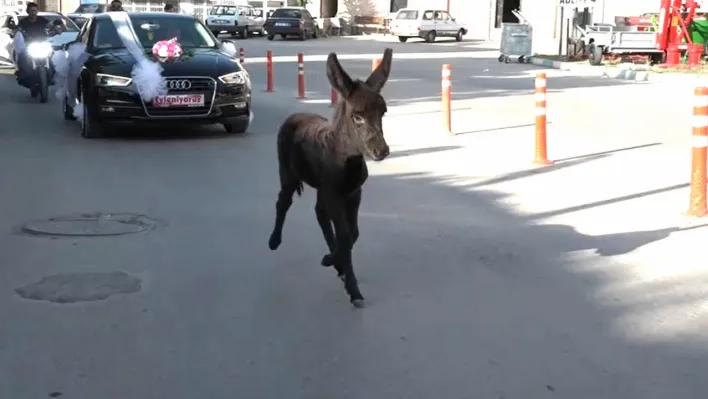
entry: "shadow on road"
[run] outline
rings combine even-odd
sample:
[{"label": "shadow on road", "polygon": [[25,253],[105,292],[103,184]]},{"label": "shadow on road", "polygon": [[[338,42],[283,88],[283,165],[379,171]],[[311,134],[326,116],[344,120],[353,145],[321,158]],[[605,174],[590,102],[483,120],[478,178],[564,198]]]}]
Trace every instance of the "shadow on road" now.
[{"label": "shadow on road", "polygon": [[[354,250],[361,275],[368,276],[368,292],[376,291],[378,313],[388,314],[385,323],[398,324],[414,323],[416,327],[406,339],[416,343],[416,359],[444,358],[447,382],[454,393],[481,397],[492,392],[499,397],[545,397],[542,392],[548,385],[564,397],[588,397],[583,394],[592,391],[594,396],[610,399],[647,398],[644,385],[635,383],[637,374],[652,381],[652,390],[674,397],[697,398],[708,389],[708,382],[699,370],[708,363],[701,333],[689,322],[707,296],[702,290],[687,294],[682,285],[701,286],[707,282],[705,276],[643,282],[613,256],[627,254],[681,231],[674,228],[595,235],[583,234],[570,225],[537,224],[535,218],[518,215],[501,204],[507,195],[483,189],[453,186],[442,177],[413,173],[372,177],[366,191],[390,192],[375,199],[364,197],[359,248]],[[483,381],[470,381],[461,370],[488,369]],[[394,253],[402,262],[379,264],[376,260]],[[671,325],[655,324],[667,312],[673,315]],[[425,372],[426,366],[410,364],[415,373]],[[375,242],[377,236],[393,237],[384,244]],[[460,346],[459,337],[464,337],[468,345]],[[413,319],[422,317],[426,322],[415,323]]]}]

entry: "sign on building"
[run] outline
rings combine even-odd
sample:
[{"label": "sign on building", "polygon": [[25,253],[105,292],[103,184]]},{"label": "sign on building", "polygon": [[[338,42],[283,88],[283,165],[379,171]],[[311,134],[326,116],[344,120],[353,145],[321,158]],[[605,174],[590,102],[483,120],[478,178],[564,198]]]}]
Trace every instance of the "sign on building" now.
[{"label": "sign on building", "polygon": [[581,9],[586,8],[593,8],[598,0],[558,0],[558,6],[565,8],[573,8],[571,9],[577,8]]}]

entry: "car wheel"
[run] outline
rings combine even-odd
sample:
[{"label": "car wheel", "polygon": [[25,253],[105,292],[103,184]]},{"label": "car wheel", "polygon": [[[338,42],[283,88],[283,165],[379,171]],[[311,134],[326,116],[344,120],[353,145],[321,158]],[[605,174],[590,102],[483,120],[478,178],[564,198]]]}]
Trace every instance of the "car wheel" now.
[{"label": "car wheel", "polygon": [[212,32],[214,36],[218,38],[218,37],[220,33],[221,32],[217,31],[212,30],[211,32]]},{"label": "car wheel", "polygon": [[68,98],[64,97],[64,99],[62,102],[62,108],[64,119],[65,120],[72,120],[70,121],[76,120],[76,119],[73,114],[73,107],[71,107],[68,103]]},{"label": "car wheel", "polygon": [[436,37],[436,32],[434,31],[429,31],[425,37],[425,41],[429,43],[433,43],[435,41]]},{"label": "car wheel", "polygon": [[267,40],[271,41],[274,40],[274,35],[268,35],[267,38]]},{"label": "car wheel", "polygon": [[314,28],[312,33],[312,37],[313,39],[317,39],[318,37],[318,28]]},{"label": "car wheel", "polygon": [[307,38],[307,31],[305,30],[303,30],[299,37],[299,40],[302,41],[306,40]]},{"label": "car wheel", "polygon": [[241,134],[246,133],[250,124],[250,122],[247,118],[246,120],[237,122],[235,123],[227,124],[223,124],[224,128],[225,128],[226,132],[230,133]]},{"label": "car wheel", "polygon": [[455,39],[457,42],[461,42],[463,40],[464,32],[461,28],[457,33],[455,37]]},{"label": "car wheel", "polygon": [[399,42],[403,43],[407,42],[408,38],[408,37],[403,36],[399,36],[398,38]]},{"label": "car wheel", "polygon": [[99,138],[104,136],[104,124],[95,116],[91,110],[91,107],[87,107],[84,102],[84,97],[82,92],[80,102],[83,107],[83,118],[81,118],[81,136],[88,139]]},{"label": "car wheel", "polygon": [[280,34],[281,39],[286,39],[286,34]]},{"label": "car wheel", "polygon": [[241,33],[241,38],[243,39],[247,39],[250,35],[248,27],[246,26]]}]

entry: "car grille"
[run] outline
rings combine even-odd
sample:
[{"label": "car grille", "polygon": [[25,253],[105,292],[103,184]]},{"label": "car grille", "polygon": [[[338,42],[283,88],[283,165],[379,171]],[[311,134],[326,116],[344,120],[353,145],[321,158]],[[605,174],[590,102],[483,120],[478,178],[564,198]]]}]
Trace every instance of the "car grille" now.
[{"label": "car grille", "polygon": [[171,76],[166,79],[170,88],[170,81],[181,81],[185,80],[190,82],[191,88],[173,88],[168,90],[168,95],[183,94],[204,94],[204,106],[196,107],[177,107],[161,108],[155,107],[151,104],[143,104],[147,116],[152,117],[189,116],[206,116],[210,114],[213,104],[217,84],[214,79],[205,77],[179,77]]}]

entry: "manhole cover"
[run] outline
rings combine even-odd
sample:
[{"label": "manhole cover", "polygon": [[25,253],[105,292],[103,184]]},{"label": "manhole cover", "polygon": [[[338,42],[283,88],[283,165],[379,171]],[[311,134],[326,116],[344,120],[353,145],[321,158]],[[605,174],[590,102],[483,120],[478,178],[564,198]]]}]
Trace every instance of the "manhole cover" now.
[{"label": "manhole cover", "polygon": [[29,222],[22,226],[22,231],[28,234],[44,236],[113,236],[137,233],[153,228],[157,222],[143,215],[127,213],[92,213],[51,218],[46,220]]},{"label": "manhole cover", "polygon": [[16,293],[21,297],[26,299],[46,301],[57,303],[71,303],[104,300],[113,295],[139,292],[141,288],[141,280],[134,276],[129,275],[123,272],[83,272],[81,273],[67,273],[48,276],[35,283],[16,289]]}]

